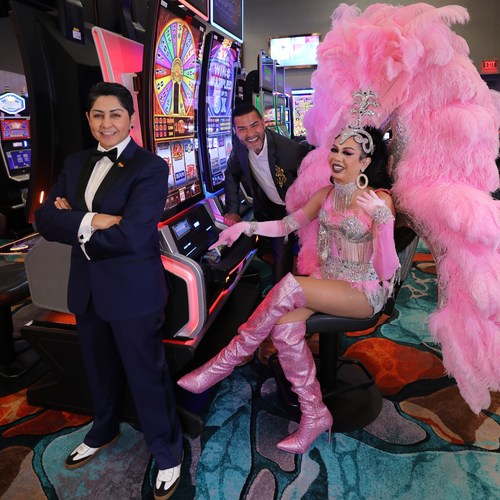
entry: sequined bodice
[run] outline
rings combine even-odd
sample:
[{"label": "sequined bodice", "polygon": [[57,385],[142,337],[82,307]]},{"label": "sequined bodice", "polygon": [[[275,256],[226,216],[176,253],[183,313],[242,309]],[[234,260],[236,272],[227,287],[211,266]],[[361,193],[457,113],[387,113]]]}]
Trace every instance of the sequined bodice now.
[{"label": "sequined bodice", "polygon": [[379,280],[371,263],[373,251],[372,220],[360,209],[359,213],[349,210],[344,213],[335,212],[332,208],[331,196],[327,196],[319,215],[319,227],[317,247],[322,277],[328,279],[341,279],[352,282]]}]

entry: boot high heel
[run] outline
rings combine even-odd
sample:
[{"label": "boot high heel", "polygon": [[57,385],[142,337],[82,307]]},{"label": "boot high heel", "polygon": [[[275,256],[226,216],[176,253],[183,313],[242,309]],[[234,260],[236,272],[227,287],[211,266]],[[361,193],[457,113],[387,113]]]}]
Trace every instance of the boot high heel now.
[{"label": "boot high heel", "polygon": [[319,435],[328,430],[329,434],[329,443],[331,438],[331,428],[333,424],[333,418],[326,406],[316,415],[312,416],[304,415],[302,416],[298,430],[277,444],[277,447],[282,450],[290,453],[299,454],[305,453],[319,436]]}]

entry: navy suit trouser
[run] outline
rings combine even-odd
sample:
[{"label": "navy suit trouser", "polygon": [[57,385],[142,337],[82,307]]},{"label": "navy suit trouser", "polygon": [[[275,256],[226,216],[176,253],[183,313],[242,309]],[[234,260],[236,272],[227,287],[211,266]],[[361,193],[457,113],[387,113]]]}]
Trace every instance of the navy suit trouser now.
[{"label": "navy suit trouser", "polygon": [[83,314],[76,316],[80,346],[87,372],[94,409],[93,424],[84,441],[89,447],[99,447],[113,439],[119,433],[120,409],[126,375],[132,394],[141,427],[146,441],[159,469],[171,468],[182,462],[182,433],[177,416],[172,382],[166,361],[164,349],[159,328],[160,313],[131,319],[114,321],[106,321],[100,318],[90,303],[88,310]]}]

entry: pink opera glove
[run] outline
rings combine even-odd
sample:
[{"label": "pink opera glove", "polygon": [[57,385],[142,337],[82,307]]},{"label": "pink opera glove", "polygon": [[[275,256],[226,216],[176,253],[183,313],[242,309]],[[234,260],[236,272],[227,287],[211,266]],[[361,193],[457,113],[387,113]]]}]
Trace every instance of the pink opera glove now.
[{"label": "pink opera glove", "polygon": [[214,244],[209,247],[209,251],[221,245],[226,245],[230,247],[242,234],[247,232],[250,227],[250,222],[243,221],[234,224],[226,228],[219,234],[219,238]]},{"label": "pink opera glove", "polygon": [[392,279],[396,271],[400,266],[400,262],[395,248],[394,235],[394,217],[391,211],[384,202],[374,191],[364,193],[357,198],[358,205],[371,217],[375,224],[376,230],[376,234],[373,245],[373,266],[375,271],[381,280],[388,280]]},{"label": "pink opera glove", "polygon": [[220,245],[224,245],[231,246],[239,237],[243,233],[250,237],[254,234],[271,237],[282,237],[287,235],[310,222],[302,209],[291,214],[280,220],[260,222],[255,221],[249,222],[239,222],[225,229],[220,233],[218,241],[208,249],[212,249]]}]

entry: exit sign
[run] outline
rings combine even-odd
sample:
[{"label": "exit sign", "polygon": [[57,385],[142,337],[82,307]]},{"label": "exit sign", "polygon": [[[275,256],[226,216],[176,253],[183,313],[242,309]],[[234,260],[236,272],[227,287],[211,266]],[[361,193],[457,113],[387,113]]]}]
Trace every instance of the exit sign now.
[{"label": "exit sign", "polygon": [[482,72],[485,73],[498,73],[498,61],[497,59],[494,59],[490,60],[483,60],[482,63]]}]

